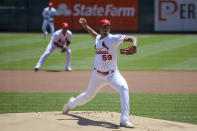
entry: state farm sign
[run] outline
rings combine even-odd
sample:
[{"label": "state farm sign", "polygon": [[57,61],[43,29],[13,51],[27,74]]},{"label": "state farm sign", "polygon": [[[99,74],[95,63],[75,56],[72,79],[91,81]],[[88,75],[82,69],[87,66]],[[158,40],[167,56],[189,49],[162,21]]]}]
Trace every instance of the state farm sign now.
[{"label": "state farm sign", "polygon": [[112,30],[116,30],[125,31],[123,30],[130,31],[137,31],[138,27],[138,0],[125,0],[119,1],[113,0],[107,1],[95,0],[90,2],[89,0],[82,0],[84,1],[75,0],[69,1],[71,0],[53,0],[54,4],[56,9],[57,9],[57,16],[55,20],[56,27],[57,29],[62,21],[67,21],[71,27],[72,30],[82,30],[82,27],[78,24],[78,20],[80,17],[84,17],[87,19],[88,23],[92,28],[97,29],[98,29],[98,23],[101,19],[106,18],[110,20],[112,24]]},{"label": "state farm sign", "polygon": [[96,5],[96,4],[92,6],[88,6],[79,4],[75,4],[73,7],[73,15],[72,12],[70,9],[68,9],[66,4],[59,4],[57,8],[57,14],[60,15],[71,16],[69,15],[78,16],[129,16],[133,17],[135,13],[135,8],[133,7],[116,7],[112,4],[108,4],[104,7]]}]

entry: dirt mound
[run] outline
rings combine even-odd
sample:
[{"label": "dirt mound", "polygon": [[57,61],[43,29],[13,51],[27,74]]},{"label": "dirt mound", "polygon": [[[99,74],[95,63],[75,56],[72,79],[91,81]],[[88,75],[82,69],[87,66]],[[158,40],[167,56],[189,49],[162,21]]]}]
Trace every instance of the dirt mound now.
[{"label": "dirt mound", "polygon": [[21,113],[1,114],[0,117],[0,123],[1,131],[56,131],[94,131],[107,131],[118,130],[125,131],[129,130],[138,131],[192,131],[197,130],[197,125],[182,123],[156,119],[146,118],[135,116],[130,116],[131,120],[136,127],[132,129],[121,127],[119,127],[119,123],[120,115],[119,113],[111,112],[98,112],[76,111],[72,111],[67,115],[62,115],[61,112],[49,112],[27,113]]}]

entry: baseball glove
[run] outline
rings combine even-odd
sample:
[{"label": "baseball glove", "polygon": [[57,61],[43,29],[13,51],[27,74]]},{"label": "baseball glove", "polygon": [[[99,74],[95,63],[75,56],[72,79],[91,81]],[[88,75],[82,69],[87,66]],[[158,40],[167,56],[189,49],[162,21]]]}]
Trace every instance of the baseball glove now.
[{"label": "baseball glove", "polygon": [[120,54],[125,55],[132,55],[136,53],[137,51],[137,50],[136,46],[130,46],[126,48],[121,48],[120,50]]},{"label": "baseball glove", "polygon": [[65,52],[67,50],[67,46],[65,45],[64,45],[61,50],[61,53]]}]

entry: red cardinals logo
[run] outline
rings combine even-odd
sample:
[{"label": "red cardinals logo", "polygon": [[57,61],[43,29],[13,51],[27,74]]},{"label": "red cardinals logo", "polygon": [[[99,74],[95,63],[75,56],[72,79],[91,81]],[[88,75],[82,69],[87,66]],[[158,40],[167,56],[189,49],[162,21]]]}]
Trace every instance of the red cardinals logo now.
[{"label": "red cardinals logo", "polygon": [[110,49],[105,45],[104,41],[103,40],[102,46],[108,50]]},{"label": "red cardinals logo", "polygon": [[176,13],[178,8],[178,6],[176,2],[177,1],[171,0],[159,0],[159,21],[165,21],[168,19],[164,16],[169,15],[171,15]]},{"label": "red cardinals logo", "polygon": [[[96,44],[95,46],[96,54],[109,54],[108,50],[109,50],[109,49],[104,42],[103,40],[102,44],[103,48],[96,48]],[[106,50],[102,51],[102,49],[108,49]]]},{"label": "red cardinals logo", "polygon": [[102,43],[103,48],[96,48],[96,44],[95,47],[95,49],[98,50],[106,49],[109,50],[109,49],[106,45],[104,41]]}]

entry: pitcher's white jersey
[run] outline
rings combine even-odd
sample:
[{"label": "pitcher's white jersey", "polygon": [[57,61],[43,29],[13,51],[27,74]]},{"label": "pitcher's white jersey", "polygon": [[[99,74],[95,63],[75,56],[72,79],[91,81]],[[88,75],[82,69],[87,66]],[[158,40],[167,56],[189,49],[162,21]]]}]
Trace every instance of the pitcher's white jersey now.
[{"label": "pitcher's white jersey", "polygon": [[65,42],[67,40],[71,42],[72,38],[72,32],[69,30],[66,31],[66,35],[63,35],[62,30],[61,28],[60,30],[58,30],[53,34],[52,39],[52,43],[56,42],[57,43],[61,45],[63,45]]},{"label": "pitcher's white jersey", "polygon": [[55,14],[56,16],[56,9],[52,7],[50,10],[49,7],[47,7],[43,10],[42,14],[44,18],[45,19],[49,21],[50,22],[52,22],[54,19]]},{"label": "pitcher's white jersey", "polygon": [[125,37],[125,35],[115,35],[109,34],[109,35],[102,39],[100,39],[101,36],[99,35],[96,37],[95,42],[95,65],[94,65],[96,69],[101,71],[106,72],[108,71],[117,69],[117,61],[118,51],[117,51],[120,44],[121,43],[122,43]]}]

